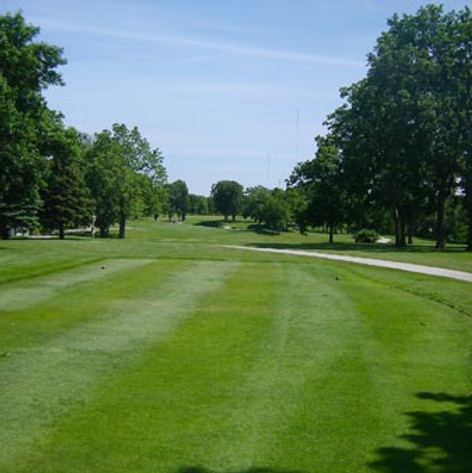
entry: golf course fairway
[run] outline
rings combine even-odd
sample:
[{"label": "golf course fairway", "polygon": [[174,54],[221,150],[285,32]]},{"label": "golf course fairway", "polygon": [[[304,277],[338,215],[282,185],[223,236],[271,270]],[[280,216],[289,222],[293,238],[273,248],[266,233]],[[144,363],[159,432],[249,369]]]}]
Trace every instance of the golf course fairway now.
[{"label": "golf course fairway", "polygon": [[470,473],[472,467],[472,287],[470,283],[340,262],[281,255],[239,252],[223,248],[219,244],[246,244],[264,237],[189,224],[176,227],[138,221],[126,240],[90,241],[80,237],[63,241],[9,241],[0,243],[0,473],[234,473]]}]

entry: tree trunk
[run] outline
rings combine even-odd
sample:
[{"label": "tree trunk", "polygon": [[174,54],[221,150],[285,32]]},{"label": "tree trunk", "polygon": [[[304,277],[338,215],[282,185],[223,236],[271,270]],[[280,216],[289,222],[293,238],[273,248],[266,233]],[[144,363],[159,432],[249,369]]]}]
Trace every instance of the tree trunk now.
[{"label": "tree trunk", "polygon": [[395,234],[395,247],[402,248],[406,247],[405,223],[404,213],[399,207],[395,207],[394,210]]},{"label": "tree trunk", "polygon": [[445,208],[447,200],[447,194],[444,189],[440,189],[438,198],[437,207],[436,230],[436,249],[441,250],[445,250],[446,238],[446,231],[445,212]]},{"label": "tree trunk", "polygon": [[1,237],[3,240],[7,240],[9,237],[9,229],[8,227],[5,223],[1,223],[0,226],[0,233]]},{"label": "tree trunk", "polygon": [[411,222],[409,222],[407,226],[408,240],[408,245],[412,245],[413,243],[413,231]]},{"label": "tree trunk", "polygon": [[126,215],[123,209],[120,209],[119,228],[119,237],[120,239],[124,239],[125,238],[126,222]]},{"label": "tree trunk", "polygon": [[107,226],[105,227],[99,227],[99,233],[101,238],[108,238],[109,234],[109,227]]},{"label": "tree trunk", "polygon": [[65,225],[61,224],[59,226],[59,238],[60,240],[64,240],[65,237],[65,233],[64,226]]},{"label": "tree trunk", "polygon": [[465,200],[467,220],[467,246],[466,251],[472,251],[472,170],[470,170],[467,175],[465,181]]},{"label": "tree trunk", "polygon": [[333,242],[334,226],[335,225],[331,224],[329,226],[329,243],[332,244]]},{"label": "tree trunk", "polygon": [[467,251],[469,252],[472,251],[472,222],[470,214],[468,217],[467,240],[466,252]]}]

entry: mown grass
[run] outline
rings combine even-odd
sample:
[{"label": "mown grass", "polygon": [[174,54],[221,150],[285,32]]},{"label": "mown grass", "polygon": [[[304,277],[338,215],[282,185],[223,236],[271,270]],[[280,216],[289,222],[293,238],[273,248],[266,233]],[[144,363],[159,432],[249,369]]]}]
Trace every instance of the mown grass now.
[{"label": "mown grass", "polygon": [[[353,472],[469,473],[472,466],[472,357],[472,291],[468,283],[383,269],[280,255],[243,253],[220,247],[224,244],[255,244],[280,243],[277,237],[190,223],[186,225],[156,225],[150,222],[133,222],[127,240],[10,241],[0,244],[0,268],[0,472],[48,472],[284,473]],[[300,245],[305,237],[289,234],[282,243]]]},{"label": "mown grass", "polygon": [[294,232],[275,234],[253,230],[251,221],[224,222],[216,217],[189,216],[185,224],[172,224],[149,221],[132,221],[127,231],[128,237],[125,241],[114,238],[107,241],[97,239],[92,242],[90,238],[69,236],[66,241],[50,240],[15,240],[5,243],[0,241],[0,259],[3,263],[0,267],[0,282],[32,275],[37,271],[56,270],[99,260],[108,257],[144,257],[175,258],[223,260],[231,259],[252,261],[256,258],[263,260],[273,260],[275,256],[235,255],[233,250],[224,248],[223,245],[240,245],[321,251],[435,266],[472,272],[472,252],[466,252],[464,245],[449,245],[446,251],[435,251],[434,242],[420,239],[414,239],[414,244],[404,249],[395,249],[392,243],[386,244],[355,244],[351,235],[343,234],[335,235],[335,243],[329,244],[327,235],[320,233],[310,233],[307,237]]}]

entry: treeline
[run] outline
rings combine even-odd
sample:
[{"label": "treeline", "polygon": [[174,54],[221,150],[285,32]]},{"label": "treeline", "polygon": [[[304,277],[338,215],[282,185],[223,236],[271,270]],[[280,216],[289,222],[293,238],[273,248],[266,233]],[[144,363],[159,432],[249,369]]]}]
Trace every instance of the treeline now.
[{"label": "treeline", "polygon": [[226,222],[230,217],[234,221],[239,214],[247,219],[251,219],[267,229],[275,232],[286,231],[290,228],[298,227],[303,234],[308,227],[305,218],[307,214],[307,196],[298,189],[269,189],[260,185],[244,189],[240,183],[230,180],[222,180],[212,186],[211,197],[215,211],[223,215]]},{"label": "treeline", "polygon": [[437,249],[444,249],[447,239],[467,240],[467,250],[472,250],[472,16],[470,8],[445,14],[440,6],[431,5],[421,8],[415,15],[393,16],[388,23],[389,29],[380,36],[374,50],[368,57],[368,72],[366,78],[340,91],[345,103],[327,118],[328,135],[316,139],[318,147],[315,159],[298,164],[288,182],[290,187],[300,189],[308,200],[307,221],[319,224],[323,223],[333,230],[341,225],[373,228],[383,231],[393,227],[396,247],[404,247],[413,234],[435,237]]},{"label": "treeline", "polygon": [[364,79],[340,91],[345,103],[326,118],[328,131],[327,135],[316,137],[317,152],[314,158],[298,164],[287,181],[287,190],[270,191],[261,187],[246,190],[240,212],[279,231],[295,223],[303,233],[309,226],[328,229],[330,242],[339,228],[355,232],[364,229],[395,235],[395,245],[402,248],[411,242],[414,235],[436,238],[436,249],[444,249],[447,240],[467,242],[467,249],[472,250],[472,16],[470,8],[445,14],[441,6],[427,5],[413,15],[393,16],[388,22],[389,29],[379,37],[374,51],[368,55],[368,72]]},{"label": "treeline", "polygon": [[166,215],[171,221],[175,216],[184,220],[187,212],[209,213],[209,198],[189,194],[186,184],[181,180],[168,184],[161,150],[152,148],[136,127],[130,128],[123,124],[118,124],[89,136],[71,127],[65,127],[62,114],[48,108],[43,92],[48,86],[63,85],[62,77],[57,71],[57,67],[66,63],[61,48],[36,41],[40,29],[26,23],[21,13],[0,15],[0,235],[5,239],[18,231],[57,231],[62,239],[67,229],[96,224],[102,237],[108,236],[111,225],[119,224],[119,236],[124,239],[127,219],[137,217]]},{"label": "treeline", "polygon": [[66,62],[61,49],[35,40],[40,29],[26,24],[20,13],[0,16],[0,233],[4,239],[15,229],[57,230],[62,239],[67,228],[91,224],[93,215],[101,236],[107,236],[112,225],[119,224],[119,237],[125,237],[126,219],[143,216],[185,220],[187,213],[206,214],[220,213],[227,219],[242,215],[278,232],[295,225],[303,233],[310,227],[328,228],[330,242],[337,231],[366,229],[394,235],[396,247],[406,246],[414,235],[435,237],[437,249],[444,249],[447,241],[467,241],[467,250],[472,250],[472,15],[470,8],[444,13],[442,7],[429,5],[412,15],[394,16],[388,21],[388,30],[379,37],[373,52],[368,55],[368,71],[365,78],[340,91],[345,103],[326,118],[327,135],[316,137],[317,150],[314,158],[297,164],[287,182],[287,188],[270,190],[261,186],[245,189],[235,181],[220,181],[213,185],[210,198],[190,194],[184,180],[168,184],[161,150],[152,148],[137,129],[119,123],[90,137],[64,125],[62,116],[48,108],[42,93],[47,86],[64,85],[57,68]]}]

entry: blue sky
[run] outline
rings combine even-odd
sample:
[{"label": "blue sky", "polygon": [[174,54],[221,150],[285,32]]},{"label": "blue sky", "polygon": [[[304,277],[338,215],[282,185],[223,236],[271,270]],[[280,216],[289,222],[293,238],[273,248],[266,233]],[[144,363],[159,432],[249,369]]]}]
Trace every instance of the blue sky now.
[{"label": "blue sky", "polygon": [[[338,89],[360,79],[366,74],[366,54],[372,50],[380,33],[386,29],[386,20],[394,13],[413,13],[426,2],[412,0],[130,0],[1,0],[0,13],[22,10],[27,21],[41,27],[41,40],[63,47],[68,64],[60,69],[67,86],[49,89],[46,93],[50,107],[64,112],[66,123],[88,133],[99,131],[117,122],[132,126],[136,125],[153,146],[161,149],[170,181],[184,179],[193,193],[208,195],[212,184],[223,179],[235,179],[245,187],[261,184],[271,188],[284,184],[296,162],[314,157],[314,135],[324,134],[323,121],[340,103]],[[450,0],[443,3],[446,10],[462,8],[471,1]]]}]

